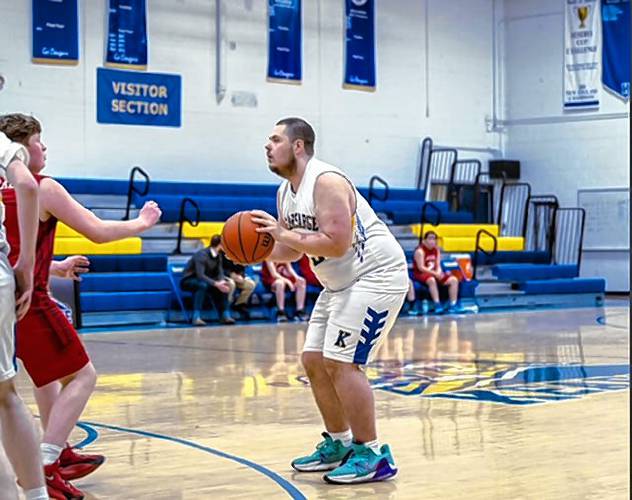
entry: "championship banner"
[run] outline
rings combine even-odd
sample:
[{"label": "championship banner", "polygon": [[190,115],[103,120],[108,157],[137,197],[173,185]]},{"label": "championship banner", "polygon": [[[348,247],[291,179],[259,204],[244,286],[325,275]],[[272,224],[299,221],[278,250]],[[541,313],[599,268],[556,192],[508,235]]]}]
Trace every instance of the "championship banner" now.
[{"label": "championship banner", "polygon": [[267,81],[300,84],[302,77],[302,25],[301,0],[268,0],[268,60]]},{"label": "championship banner", "polygon": [[345,53],[344,88],[368,91],[375,91],[376,85],[376,60],[375,37],[375,5],[374,0],[345,0]]},{"label": "championship banner", "polygon": [[78,5],[77,0],[32,0],[32,62],[40,64],[77,65],[79,60]]},{"label": "championship banner", "polygon": [[604,86],[626,101],[630,98],[630,80],[631,36],[630,25],[631,21],[630,8],[630,0],[602,0],[602,34],[603,40],[602,63],[603,67],[602,74],[602,79]]},{"label": "championship banner", "polygon": [[125,69],[146,70],[148,61],[147,50],[147,38],[146,5],[145,0],[109,0],[109,7],[108,30],[106,59],[105,66]]},{"label": "championship banner", "polygon": [[599,65],[599,0],[565,0],[565,35],[564,68],[564,109],[599,108],[599,101],[600,72]]},{"label": "championship banner", "polygon": [[108,124],[161,126],[181,127],[181,76],[177,75],[150,73],[145,73],[97,68],[97,122]]}]

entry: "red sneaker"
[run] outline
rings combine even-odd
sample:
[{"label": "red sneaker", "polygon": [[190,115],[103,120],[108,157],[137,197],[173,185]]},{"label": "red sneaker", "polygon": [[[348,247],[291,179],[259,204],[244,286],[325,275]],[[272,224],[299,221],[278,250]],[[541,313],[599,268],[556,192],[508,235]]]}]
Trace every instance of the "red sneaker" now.
[{"label": "red sneaker", "polygon": [[84,494],[78,489],[61,477],[60,472],[60,465],[59,460],[52,464],[44,466],[44,471],[48,493],[51,498],[63,500],[84,500]]},{"label": "red sneaker", "polygon": [[93,472],[104,463],[105,459],[104,455],[90,455],[77,453],[68,443],[61,454],[59,459],[60,465],[60,474],[63,479],[67,481],[81,478]]}]

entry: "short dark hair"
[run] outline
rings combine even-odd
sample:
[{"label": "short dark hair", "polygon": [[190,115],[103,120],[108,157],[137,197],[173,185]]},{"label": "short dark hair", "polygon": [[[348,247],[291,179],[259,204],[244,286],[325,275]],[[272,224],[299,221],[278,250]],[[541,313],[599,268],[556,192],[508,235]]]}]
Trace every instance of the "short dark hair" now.
[{"label": "short dark hair", "polygon": [[216,234],[217,235],[213,235],[210,241],[210,246],[213,248],[215,248],[221,244],[221,236]]},{"label": "short dark hair", "polygon": [[26,146],[31,136],[41,132],[42,128],[40,122],[34,117],[18,113],[0,115],[0,132],[2,132],[12,141],[20,143]]},{"label": "short dark hair", "polygon": [[431,230],[428,230],[430,231],[425,232],[423,236],[424,241],[425,240],[429,237],[433,235],[436,237],[434,238],[438,238],[438,237],[437,233]]},{"label": "short dark hair", "polygon": [[302,118],[294,117],[289,117],[278,121],[275,125],[285,125],[286,127],[285,133],[292,142],[298,139],[302,140],[304,144],[304,148],[307,154],[311,156],[314,154],[315,133],[311,125]]}]

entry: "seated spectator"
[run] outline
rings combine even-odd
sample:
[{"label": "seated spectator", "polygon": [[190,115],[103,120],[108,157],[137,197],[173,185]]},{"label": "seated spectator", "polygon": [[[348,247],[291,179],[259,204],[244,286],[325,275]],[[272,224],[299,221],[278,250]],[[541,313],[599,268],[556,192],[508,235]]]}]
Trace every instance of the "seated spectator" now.
[{"label": "seated spectator", "polygon": [[418,316],[419,312],[416,306],[416,296],[414,286],[412,280],[409,279],[409,285],[406,300],[404,307],[404,312],[410,316]]},{"label": "seated spectator", "polygon": [[300,321],[307,321],[309,317],[304,310],[306,294],[306,280],[297,274],[290,263],[276,263],[269,261],[264,261],[262,268],[262,278],[263,284],[275,293],[278,308],[276,318],[278,322],[285,322],[289,320],[285,308],[285,292],[287,287],[291,291],[296,293],[296,311],[295,318]]},{"label": "seated spectator", "polygon": [[437,243],[437,235],[434,231],[429,231],[424,234],[422,242],[415,250],[413,258],[413,271],[414,279],[426,285],[434,304],[434,313],[441,314],[444,310],[440,301],[438,285],[447,287],[450,301],[448,313],[458,312],[458,308],[457,304],[459,281],[455,276],[443,272],[441,265],[441,253]]},{"label": "seated spectator", "polygon": [[234,290],[234,283],[226,279],[223,268],[220,252],[221,236],[215,235],[211,240],[209,247],[196,252],[186,264],[180,284],[181,289],[194,292],[193,324],[199,326],[207,324],[201,319],[201,311],[204,304],[204,299],[208,295],[211,299],[223,324],[234,324],[235,320],[230,316],[228,298]]},{"label": "seated spectator", "polygon": [[[256,286],[256,281],[250,277],[246,276],[246,267],[240,264],[234,263],[226,257],[225,253],[221,251],[223,271],[226,277],[227,281],[231,282],[232,292],[228,298],[230,304],[232,304],[232,310],[238,312],[243,319],[250,320],[250,314],[248,310],[248,301]],[[234,293],[238,288],[239,294],[235,301]]]},{"label": "seated spectator", "polygon": [[301,275],[305,278],[307,285],[310,285],[322,288],[322,285],[314,273],[311,266],[309,257],[305,253],[298,262],[299,268]]}]

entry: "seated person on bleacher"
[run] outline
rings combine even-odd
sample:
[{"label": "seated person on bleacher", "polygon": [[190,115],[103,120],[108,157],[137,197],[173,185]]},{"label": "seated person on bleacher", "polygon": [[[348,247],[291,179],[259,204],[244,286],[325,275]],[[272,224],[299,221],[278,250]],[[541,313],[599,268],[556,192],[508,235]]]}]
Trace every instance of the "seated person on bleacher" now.
[{"label": "seated person on bleacher", "polygon": [[305,278],[307,285],[310,285],[322,288],[322,285],[314,273],[311,267],[309,257],[305,253],[298,262],[299,269],[302,276]]},{"label": "seated person on bleacher", "polygon": [[[223,270],[227,280],[231,286],[232,290],[228,298],[230,304],[232,304],[232,310],[238,312],[244,320],[250,320],[250,314],[248,310],[248,301],[256,286],[255,280],[245,274],[246,267],[242,265],[234,263],[226,257],[222,249],[221,253]],[[236,301],[234,295],[237,289],[240,291]]]},{"label": "seated person on bleacher", "polygon": [[291,263],[277,263],[269,261],[264,261],[262,268],[262,278],[263,284],[275,293],[278,308],[276,318],[278,322],[285,322],[289,320],[285,308],[285,292],[287,288],[296,294],[296,311],[295,318],[299,321],[307,321],[309,318],[308,314],[304,311],[306,294],[306,280],[295,272]]},{"label": "seated person on bleacher", "polygon": [[438,285],[448,287],[449,303],[448,313],[453,313],[458,312],[458,304],[457,306],[459,282],[455,276],[445,273],[441,267],[441,253],[437,243],[437,234],[432,231],[427,231],[423,237],[422,243],[416,248],[413,258],[413,273],[414,279],[427,286],[434,305],[434,312],[440,314],[444,312],[443,306],[441,304],[439,294]]},{"label": "seated person on bleacher", "polygon": [[184,290],[194,292],[193,324],[200,326],[206,324],[201,317],[201,310],[203,306],[205,297],[208,295],[211,299],[223,324],[234,324],[235,320],[230,315],[228,297],[234,290],[232,282],[226,279],[223,268],[220,252],[221,238],[218,234],[211,238],[210,246],[195,253],[187,263],[179,286]]},{"label": "seated person on bleacher", "polygon": [[419,314],[419,312],[416,306],[416,297],[415,290],[413,282],[409,278],[409,286],[406,298],[406,301],[403,309],[405,313],[411,316],[415,316]]}]

